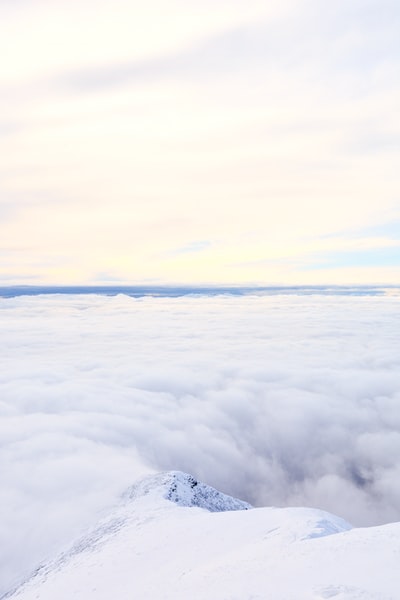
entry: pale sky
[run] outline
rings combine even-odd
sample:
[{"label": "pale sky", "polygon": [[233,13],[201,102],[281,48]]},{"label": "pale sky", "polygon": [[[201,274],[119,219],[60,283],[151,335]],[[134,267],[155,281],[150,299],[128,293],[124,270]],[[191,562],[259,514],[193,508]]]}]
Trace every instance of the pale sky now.
[{"label": "pale sky", "polygon": [[269,0],[149,0],[145,3],[132,0],[1,0],[0,11],[0,284],[212,283],[295,284],[400,283],[400,6],[398,0]]}]

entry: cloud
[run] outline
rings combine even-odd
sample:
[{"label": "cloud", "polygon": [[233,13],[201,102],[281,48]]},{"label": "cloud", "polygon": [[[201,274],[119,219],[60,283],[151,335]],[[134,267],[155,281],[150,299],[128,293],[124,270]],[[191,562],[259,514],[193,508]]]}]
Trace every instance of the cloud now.
[{"label": "cloud", "polygon": [[201,252],[210,248],[212,242],[205,240],[201,240],[197,241],[193,241],[173,250],[169,253],[170,255],[189,254]]},{"label": "cloud", "polygon": [[308,505],[327,509],[361,526],[400,519],[400,440],[398,330],[399,296],[334,297],[314,295],[307,296],[142,298],[89,296],[43,296],[0,299],[1,329],[0,423],[2,488],[0,494],[0,546],[6,549],[0,578],[5,589],[19,576],[87,527],[143,472],[182,468],[222,490],[259,505]]},{"label": "cloud", "polygon": [[[320,3],[308,3],[306,10],[303,2],[293,6],[290,16],[286,13],[272,18],[259,16],[253,21],[247,19],[243,22],[211,33],[205,32],[195,42],[188,40],[172,51],[133,60],[108,61],[99,65],[73,69],[60,75],[58,82],[78,91],[96,91],[122,85],[172,79],[194,80],[208,78],[233,76],[240,78],[243,73],[274,74],[278,68],[289,76],[299,70],[311,81],[317,76],[323,79],[329,87],[337,87],[337,77],[348,80],[348,75],[354,75],[352,89],[362,93],[363,83],[373,77],[378,69],[392,64],[397,65],[400,59],[397,41],[398,24],[400,20],[400,14],[395,2],[386,2],[384,8],[372,1],[368,6],[355,4],[350,11],[346,2],[338,2],[331,8],[321,7]],[[343,88],[339,88],[340,93],[346,93]],[[394,84],[389,78],[387,83]]]},{"label": "cloud", "polygon": [[[119,0],[115,3],[83,1],[72,10],[66,3],[26,3],[22,12],[10,6],[2,16],[1,54],[5,57],[0,83],[1,199],[17,208],[0,225],[0,236],[4,245],[28,245],[33,252],[12,262],[9,272],[34,274],[47,283],[83,283],[95,280],[97,273],[114,273],[128,284],[150,278],[165,282],[248,282],[315,283],[377,280],[372,267],[349,275],[343,268],[302,270],[303,255],[319,253],[318,240],[343,228],[367,227],[398,210],[397,141],[400,128],[398,113],[399,98],[398,5],[392,2],[337,2],[327,7],[316,1],[274,3],[255,0],[214,5],[172,0],[167,6],[154,0],[144,6]],[[169,254],[170,249],[186,247],[188,240],[216,240],[205,253]],[[63,264],[51,266],[48,256],[68,258]],[[398,281],[398,272],[392,271],[388,279]],[[15,38],[22,41],[16,50]]]}]

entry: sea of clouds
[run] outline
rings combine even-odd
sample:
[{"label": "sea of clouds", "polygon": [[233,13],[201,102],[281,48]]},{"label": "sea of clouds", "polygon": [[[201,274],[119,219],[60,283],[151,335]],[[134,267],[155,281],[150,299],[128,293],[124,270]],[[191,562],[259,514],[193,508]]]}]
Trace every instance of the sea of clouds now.
[{"label": "sea of clouds", "polygon": [[92,296],[47,295],[0,299],[0,445],[1,488],[0,493],[0,593],[6,591],[14,582],[93,523],[135,479],[148,472],[172,469],[188,471],[215,487],[257,505],[307,505],[329,510],[360,526],[400,520],[400,296],[280,296],[145,298]]}]

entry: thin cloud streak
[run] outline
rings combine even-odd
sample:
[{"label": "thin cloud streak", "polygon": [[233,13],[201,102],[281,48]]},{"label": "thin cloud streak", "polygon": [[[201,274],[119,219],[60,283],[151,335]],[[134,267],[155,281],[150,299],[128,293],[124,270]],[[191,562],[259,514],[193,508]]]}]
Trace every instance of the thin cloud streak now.
[{"label": "thin cloud streak", "polygon": [[292,19],[277,19],[263,23],[257,22],[222,32],[188,46],[173,54],[138,61],[117,63],[73,71],[62,76],[59,80],[77,91],[107,89],[114,86],[174,78],[194,81],[206,77],[234,76],[239,78],[244,72],[252,71],[266,74],[271,71],[281,70],[289,75],[299,69],[305,68],[304,73],[311,81],[317,74],[328,82],[338,76],[346,77],[350,73],[357,75],[353,85],[354,90],[360,86],[362,77],[370,77],[381,66],[387,68],[388,64],[398,65],[400,60],[397,35],[400,16],[397,6],[390,3],[387,12],[380,10],[378,19],[373,6],[369,16],[360,21],[360,14],[356,11],[350,16],[341,14],[345,7],[335,7],[336,18],[318,5],[311,14],[304,15],[302,10],[295,11]]}]

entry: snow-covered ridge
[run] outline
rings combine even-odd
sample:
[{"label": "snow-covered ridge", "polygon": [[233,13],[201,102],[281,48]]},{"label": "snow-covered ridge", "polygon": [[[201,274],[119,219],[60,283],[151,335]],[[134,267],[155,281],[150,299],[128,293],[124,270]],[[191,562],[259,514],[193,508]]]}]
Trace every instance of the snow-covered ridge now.
[{"label": "snow-covered ridge", "polygon": [[243,510],[247,510],[253,507],[250,504],[227,495],[195,479],[192,475],[178,471],[171,471],[165,473],[149,476],[136,483],[123,494],[123,499],[128,502],[147,497],[154,499],[161,497],[174,503],[182,507],[197,507],[202,508],[210,512],[217,512]]},{"label": "snow-covered ridge", "polygon": [[124,493],[118,505],[89,532],[57,557],[38,568],[35,574],[3,597],[15,600],[107,600],[114,598],[121,600],[205,600],[318,600],[398,600],[398,558],[400,550],[400,523],[372,528],[354,529],[342,519],[320,510],[308,508],[252,508],[246,503],[226,495],[184,473],[174,471],[147,477],[137,482]]},{"label": "snow-covered ridge", "polygon": [[92,529],[59,555],[56,559],[50,560],[46,563],[38,566],[36,570],[25,579],[14,589],[1,596],[0,600],[13,597],[15,593],[20,591],[25,587],[45,581],[49,573],[58,571],[75,556],[85,552],[97,551],[130,522],[136,518],[138,513],[151,518],[151,512],[176,507],[196,507],[212,512],[217,512],[245,510],[252,508],[250,504],[225,494],[199,481],[189,474],[178,471],[171,471],[148,476],[139,480],[125,491],[121,498],[121,504],[105,517]]}]

